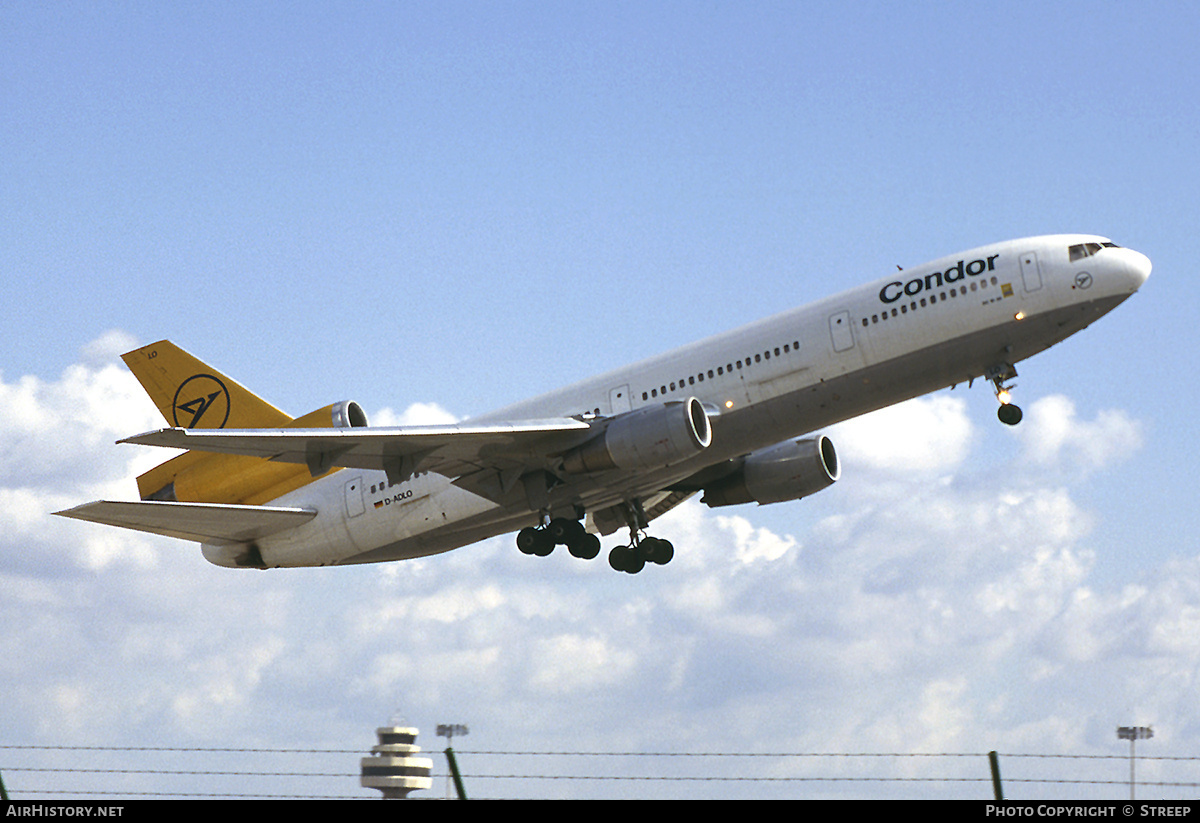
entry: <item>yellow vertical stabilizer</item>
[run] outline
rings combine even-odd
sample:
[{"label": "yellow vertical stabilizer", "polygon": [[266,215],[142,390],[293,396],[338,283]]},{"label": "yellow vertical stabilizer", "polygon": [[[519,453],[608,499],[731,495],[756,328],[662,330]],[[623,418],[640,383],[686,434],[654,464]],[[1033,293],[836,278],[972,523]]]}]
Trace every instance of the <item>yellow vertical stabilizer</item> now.
[{"label": "yellow vertical stabilizer", "polygon": [[[170,426],[181,428],[323,428],[338,425],[340,404],[328,406],[296,419],[277,408],[165,339],[121,356]],[[137,477],[141,499],[210,503],[263,504],[315,480],[304,466],[272,462],[261,458],[193,452],[178,456]]]},{"label": "yellow vertical stabilizer", "polygon": [[184,428],[268,428],[285,426],[292,420],[290,416],[170,342],[164,340],[124,354],[122,358],[138,380],[170,426]]}]

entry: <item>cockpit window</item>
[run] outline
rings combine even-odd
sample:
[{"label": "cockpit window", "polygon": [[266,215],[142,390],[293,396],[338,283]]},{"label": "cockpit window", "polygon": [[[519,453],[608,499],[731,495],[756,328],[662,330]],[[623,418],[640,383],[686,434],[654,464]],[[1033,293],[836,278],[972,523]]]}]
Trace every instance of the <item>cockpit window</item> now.
[{"label": "cockpit window", "polygon": [[1099,252],[1103,248],[1120,248],[1116,244],[1109,242],[1099,243],[1091,242],[1069,246],[1069,258],[1072,262],[1092,256]]}]

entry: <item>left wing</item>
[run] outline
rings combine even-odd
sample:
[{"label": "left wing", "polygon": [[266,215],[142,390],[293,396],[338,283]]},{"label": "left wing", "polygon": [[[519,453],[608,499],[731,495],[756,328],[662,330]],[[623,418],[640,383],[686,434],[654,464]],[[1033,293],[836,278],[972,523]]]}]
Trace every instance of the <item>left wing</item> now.
[{"label": "left wing", "polygon": [[388,428],[202,430],[171,428],[148,432],[119,442],[258,457],[274,461],[306,465],[314,477],[336,467],[386,471],[389,482],[403,482],[418,471],[429,471],[454,478],[484,470],[513,474],[513,482],[528,469],[549,467],[552,457],[591,438],[594,429],[588,423],[571,417],[481,425],[459,424]]},{"label": "left wing", "polygon": [[308,509],[200,503],[187,503],[156,501],[97,501],[55,513],[65,517],[110,525],[192,541],[221,545],[251,541],[302,525],[316,517],[316,512]]}]

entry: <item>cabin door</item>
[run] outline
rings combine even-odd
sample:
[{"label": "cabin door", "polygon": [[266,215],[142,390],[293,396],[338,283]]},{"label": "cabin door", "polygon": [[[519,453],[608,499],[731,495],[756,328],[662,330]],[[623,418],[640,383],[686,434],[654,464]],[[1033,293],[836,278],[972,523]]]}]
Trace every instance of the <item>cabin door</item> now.
[{"label": "cabin door", "polygon": [[854,347],[853,331],[851,326],[850,313],[846,311],[842,311],[831,316],[829,320],[830,330],[834,351],[839,352],[846,351]]},{"label": "cabin door", "polygon": [[1036,252],[1031,251],[1021,254],[1020,263],[1025,292],[1031,292],[1039,290],[1042,286],[1042,278],[1040,273],[1040,269]]}]

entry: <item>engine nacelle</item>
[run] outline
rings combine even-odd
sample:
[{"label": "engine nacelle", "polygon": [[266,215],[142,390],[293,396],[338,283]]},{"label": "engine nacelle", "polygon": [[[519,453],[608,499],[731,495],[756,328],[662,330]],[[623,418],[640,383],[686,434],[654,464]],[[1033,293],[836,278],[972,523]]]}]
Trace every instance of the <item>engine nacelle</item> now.
[{"label": "engine nacelle", "polygon": [[716,507],[754,502],[766,504],[800,499],[832,485],[840,477],[840,465],[832,441],[822,435],[815,438],[787,441],[751,454],[745,458],[742,467],[735,472],[705,487],[702,502],[711,507]]},{"label": "engine nacelle", "polygon": [[660,468],[673,465],[698,454],[710,445],[712,436],[711,425],[700,401],[693,396],[684,400],[644,407],[618,416],[609,422],[603,434],[564,455],[563,467],[566,472],[578,474],[618,469],[635,470]]},{"label": "engine nacelle", "polygon": [[344,400],[310,413],[294,420],[287,424],[287,428],[322,428],[326,427],[339,428],[364,427],[368,426],[367,415],[360,405],[353,401]]}]

